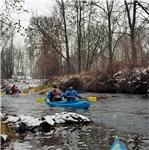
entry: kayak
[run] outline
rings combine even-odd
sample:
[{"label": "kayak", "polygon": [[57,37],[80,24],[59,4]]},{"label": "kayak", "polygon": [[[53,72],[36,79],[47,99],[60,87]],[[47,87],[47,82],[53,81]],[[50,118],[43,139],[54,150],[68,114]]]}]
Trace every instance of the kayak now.
[{"label": "kayak", "polygon": [[54,107],[66,107],[77,108],[88,109],[90,105],[90,103],[84,100],[85,101],[80,100],[82,101],[77,100],[73,101],[51,101],[48,99],[46,99],[46,102],[49,106]]},{"label": "kayak", "polygon": [[111,150],[127,150],[126,145],[125,147],[124,143],[121,142],[118,138],[119,137],[116,137],[110,149]]}]

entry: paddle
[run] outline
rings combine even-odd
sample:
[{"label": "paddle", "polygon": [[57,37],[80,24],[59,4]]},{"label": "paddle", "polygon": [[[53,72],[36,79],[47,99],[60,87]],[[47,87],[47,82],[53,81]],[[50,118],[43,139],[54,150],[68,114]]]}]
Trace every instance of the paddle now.
[{"label": "paddle", "polygon": [[[96,102],[97,99],[96,96],[89,96],[85,98],[82,99],[86,99],[91,102]],[[36,98],[36,102],[38,103],[42,103],[45,102],[45,98]]]},{"label": "paddle", "polygon": [[[22,96],[27,96],[29,94],[27,93],[20,93],[17,95]],[[0,96],[4,96],[6,94],[4,93],[0,93]]]},{"label": "paddle", "polygon": [[29,94],[27,93],[21,93],[18,95],[23,96],[27,96]]},{"label": "paddle", "polygon": [[0,96],[4,96],[5,94],[4,93],[0,93]]},{"label": "paddle", "polygon": [[42,103],[45,102],[45,98],[36,98],[36,102],[38,103]]},{"label": "paddle", "polygon": [[96,96],[88,96],[86,99],[91,102],[96,102],[97,99]]}]

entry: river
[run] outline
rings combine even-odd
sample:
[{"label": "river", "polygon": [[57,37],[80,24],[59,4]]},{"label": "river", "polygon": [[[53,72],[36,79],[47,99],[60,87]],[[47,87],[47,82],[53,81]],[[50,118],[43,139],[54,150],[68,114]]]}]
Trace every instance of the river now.
[{"label": "river", "polygon": [[118,94],[108,94],[86,93],[82,93],[80,96],[85,97],[92,95],[104,98],[97,98],[97,102],[92,102],[90,107],[88,110],[76,109],[56,108],[47,106],[45,103],[38,103],[34,100],[39,97],[45,97],[40,95],[34,94],[30,94],[26,96],[12,96],[6,95],[1,97],[2,103],[2,112],[5,112],[11,115],[13,114],[20,115],[22,114],[36,117],[40,117],[46,115],[54,114],[58,112],[74,112],[82,114],[90,118],[94,123],[90,125],[78,127],[79,126],[65,127],[60,127],[55,130],[45,134],[41,133],[26,133],[25,135],[21,135],[19,139],[15,141],[4,147],[4,149],[23,150],[32,150],[36,149],[41,150],[87,150],[105,150],[109,148],[114,136],[116,135],[127,145],[128,149],[132,149],[139,148],[139,150],[149,150],[149,97],[142,95]]}]

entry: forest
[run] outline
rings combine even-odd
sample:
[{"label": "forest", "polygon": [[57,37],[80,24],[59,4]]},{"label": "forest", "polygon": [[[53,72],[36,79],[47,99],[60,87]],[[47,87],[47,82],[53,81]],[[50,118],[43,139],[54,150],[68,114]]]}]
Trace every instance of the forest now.
[{"label": "forest", "polygon": [[[1,20],[1,78],[11,78],[14,76],[25,76],[29,75],[33,78],[42,78],[46,79],[52,76],[58,75],[73,74],[84,72],[92,72],[96,71],[101,72],[107,72],[109,75],[121,70],[136,68],[147,68],[149,64],[149,12],[148,2],[144,0],[140,1],[135,0],[131,1],[124,0],[120,2],[115,0],[108,1],[88,0],[72,0],[74,1],[66,0],[56,0],[51,12],[51,14],[49,9],[49,14],[44,16],[37,15],[36,13],[31,13],[32,17],[31,17],[27,28],[24,27],[20,20],[13,19],[12,12],[21,13],[29,13],[28,10],[24,9],[24,4],[23,0],[5,0],[2,6]],[[15,38],[15,34],[19,34],[24,37],[24,46],[16,45],[14,44]]]}]

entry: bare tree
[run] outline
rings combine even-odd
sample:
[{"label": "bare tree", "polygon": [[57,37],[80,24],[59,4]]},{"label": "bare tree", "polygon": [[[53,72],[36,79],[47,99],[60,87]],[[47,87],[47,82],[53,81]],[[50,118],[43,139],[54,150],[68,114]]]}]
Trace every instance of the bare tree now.
[{"label": "bare tree", "polygon": [[56,54],[51,52],[53,51],[51,49],[50,51],[48,50],[53,48],[48,46],[50,45],[48,44],[46,38],[45,40],[43,37],[41,46],[42,52],[37,59],[36,64],[35,77],[47,79],[50,77],[48,76],[55,75],[59,74],[59,60]]},{"label": "bare tree", "polygon": [[[120,19],[119,21],[121,14],[121,12],[118,7],[119,6],[118,3],[117,3],[113,0],[109,2],[108,0],[106,0],[106,1],[105,5],[100,5],[96,2],[92,2],[91,4],[96,6],[102,11],[100,11],[102,19],[106,20],[105,21],[105,29],[107,34],[107,38],[106,42],[107,40],[108,57],[109,62],[108,63],[108,69],[110,73],[113,73],[113,63],[114,53],[119,40],[120,40],[122,36],[120,32],[119,32],[120,28],[119,23]],[[119,34],[115,34],[118,32]]]},{"label": "bare tree", "polygon": [[14,53],[13,38],[14,34],[12,31],[9,41],[7,41],[8,43],[6,45],[2,47],[1,56],[1,78],[5,78],[7,79],[12,77],[14,66]]},{"label": "bare tree", "polygon": [[[11,78],[12,74],[13,74],[14,66],[14,51],[15,49],[13,44],[14,38],[15,31],[20,32],[22,28],[23,29],[25,30],[25,28],[21,26],[20,21],[15,18],[12,17],[12,14],[13,12],[20,13],[27,11],[23,8],[23,0],[17,0],[19,1],[13,0],[4,0],[2,5],[1,6],[0,20],[1,34],[1,39],[0,43],[2,47],[1,56],[1,62],[2,66],[1,69],[2,77],[5,78]],[[23,35],[22,32],[21,34]]]},{"label": "bare tree", "polygon": [[129,6],[128,8],[128,3],[125,1],[127,0],[123,1],[125,2],[126,12],[127,12],[128,22],[130,30],[131,45],[132,55],[132,64],[133,66],[137,65],[137,54],[135,42],[135,33],[136,19],[136,0],[133,1],[133,13],[131,17]]},{"label": "bare tree", "polygon": [[81,63],[82,65],[81,60],[81,46],[82,32],[82,13],[83,7],[82,9],[83,5],[82,2],[78,0],[75,0],[75,5],[76,13],[76,17],[77,31],[77,44],[78,46],[77,47],[78,51],[77,49],[78,53],[78,71],[80,74],[81,70]]},{"label": "bare tree", "polygon": [[60,14],[62,17],[62,19],[64,30],[65,43],[66,49],[66,59],[65,59],[67,63],[68,68],[68,72],[70,75],[70,57],[69,46],[67,29],[66,14],[66,6],[63,0],[59,1],[57,1],[59,7],[60,13]]},{"label": "bare tree", "polygon": [[[62,69],[62,58],[67,61],[67,54],[65,57],[65,51],[64,53],[65,47],[65,40],[62,23],[61,20],[54,15],[53,17],[32,17],[30,26],[28,30],[30,30],[30,33],[29,31],[28,35],[27,41],[29,41],[27,45],[30,43],[29,50],[28,48],[28,53],[31,57],[31,60],[33,60],[32,55],[36,60],[33,61],[36,62],[39,54],[39,56],[44,52],[43,49],[40,47],[43,45],[43,39],[47,41],[45,42],[44,43],[47,44],[48,42],[49,47],[48,51],[54,54],[58,57],[59,69],[63,70]],[[68,70],[68,65],[67,67],[67,72]]]},{"label": "bare tree", "polygon": [[[127,16],[129,29],[129,34],[128,34],[130,37],[131,48],[132,56],[132,67],[134,67],[138,65],[138,58],[137,53],[136,42],[136,38],[137,32],[139,32],[142,28],[143,27],[144,27],[147,21],[145,16],[143,15],[142,14],[142,13],[139,8],[141,5],[141,9],[147,13],[148,15],[148,12],[142,4],[136,0],[133,0],[133,2],[129,3],[125,0],[124,1],[126,9]],[[143,21],[142,19],[142,15],[144,19]],[[139,10],[139,12],[136,11]],[[141,15],[141,19],[140,17]]]}]

